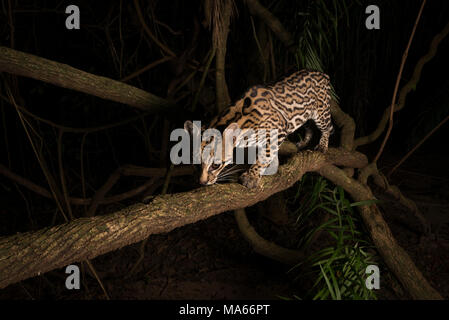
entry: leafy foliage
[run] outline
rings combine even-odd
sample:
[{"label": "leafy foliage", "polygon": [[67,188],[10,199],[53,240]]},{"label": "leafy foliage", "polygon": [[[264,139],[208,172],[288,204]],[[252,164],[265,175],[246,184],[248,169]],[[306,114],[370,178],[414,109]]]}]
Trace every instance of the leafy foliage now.
[{"label": "leafy foliage", "polygon": [[[338,50],[339,36],[339,24],[344,23],[349,24],[348,18],[348,1],[335,1],[306,1],[306,6],[303,11],[298,12],[299,22],[299,26],[296,31],[296,35],[298,43],[298,49],[296,55],[297,64],[299,68],[304,68],[322,71],[328,70],[330,65],[334,64],[334,55],[332,53]],[[338,98],[333,87],[331,93],[334,100],[338,102]]]},{"label": "leafy foliage", "polygon": [[308,295],[314,300],[331,299],[335,300],[350,299],[376,299],[376,294],[365,287],[365,270],[368,265],[375,264],[376,256],[371,249],[372,245],[359,228],[359,221],[352,208],[357,206],[370,204],[374,201],[367,201],[352,203],[346,198],[342,187],[331,188],[326,180],[321,177],[316,179],[311,175],[306,175],[302,180],[293,201],[297,200],[302,193],[302,200],[296,212],[298,217],[297,222],[298,227],[303,227],[312,215],[323,214],[327,217],[317,226],[308,231],[300,241],[299,245],[303,250],[311,252],[319,237],[324,243],[304,261],[293,268],[292,272],[301,269],[301,273],[297,278],[314,277],[314,282],[311,290]]}]

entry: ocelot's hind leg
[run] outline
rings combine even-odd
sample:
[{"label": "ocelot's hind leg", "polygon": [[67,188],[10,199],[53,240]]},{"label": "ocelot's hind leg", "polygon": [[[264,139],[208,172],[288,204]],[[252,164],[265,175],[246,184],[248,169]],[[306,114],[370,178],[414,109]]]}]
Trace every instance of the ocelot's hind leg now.
[{"label": "ocelot's hind leg", "polygon": [[299,142],[296,143],[297,149],[300,150],[307,146],[310,141],[312,137],[312,129],[311,129],[309,124],[307,122],[305,125],[304,123],[305,133],[304,139],[303,139]]},{"label": "ocelot's hind leg", "polygon": [[321,113],[314,121],[321,132],[321,137],[319,143],[315,148],[315,150],[320,151],[324,153],[326,153],[328,149],[329,137],[330,135],[333,131],[333,126],[331,121],[331,117],[329,109],[327,109]]}]

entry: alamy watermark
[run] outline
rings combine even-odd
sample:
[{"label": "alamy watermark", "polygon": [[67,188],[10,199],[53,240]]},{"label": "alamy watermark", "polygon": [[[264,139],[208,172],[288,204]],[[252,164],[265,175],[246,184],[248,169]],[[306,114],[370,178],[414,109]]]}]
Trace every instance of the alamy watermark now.
[{"label": "alamy watermark", "polygon": [[[263,129],[254,130],[250,129],[241,130],[236,124],[232,124],[225,129],[223,133],[216,129],[211,128],[201,132],[201,121],[193,121],[192,129],[190,133],[186,128],[179,128],[172,131],[170,135],[170,141],[177,142],[171,149],[170,154],[170,158],[173,164],[199,164],[204,163],[227,164],[253,164],[257,162],[268,166],[262,174],[267,175],[276,173],[278,165],[278,129],[269,130]],[[247,158],[245,161],[245,153],[244,149],[247,149]],[[234,148],[235,150],[235,161],[234,158]]]},{"label": "alamy watermark", "polygon": [[376,265],[369,265],[366,267],[365,274],[366,274],[370,275],[366,278],[365,283],[365,285],[367,289],[371,290],[376,289],[376,290],[380,289],[380,271],[378,266]]},{"label": "alamy watermark", "polygon": [[74,5],[70,5],[66,7],[65,13],[70,15],[66,18],[65,23],[65,25],[68,30],[76,29],[79,30],[80,28],[80,11],[78,6]]},{"label": "alamy watermark", "polygon": [[370,5],[366,7],[365,12],[365,13],[370,15],[365,19],[365,25],[368,30],[379,30],[380,28],[380,10],[378,6],[376,5]]},{"label": "alamy watermark", "polygon": [[73,289],[79,290],[80,288],[80,270],[78,266],[76,265],[70,265],[66,267],[65,272],[65,273],[70,275],[66,277],[65,285],[68,290],[75,290]]}]

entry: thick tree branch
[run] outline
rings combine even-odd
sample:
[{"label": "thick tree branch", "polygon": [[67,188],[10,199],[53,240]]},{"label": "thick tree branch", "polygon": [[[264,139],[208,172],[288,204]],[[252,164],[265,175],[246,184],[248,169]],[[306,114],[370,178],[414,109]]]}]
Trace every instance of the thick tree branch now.
[{"label": "thick tree branch", "polygon": [[215,70],[216,84],[216,95],[217,99],[216,102],[218,113],[219,113],[231,103],[225,76],[226,73],[225,66],[227,46],[227,40],[229,32],[229,28],[233,11],[233,0],[216,0],[214,3],[213,15],[214,19],[213,24],[213,45],[215,54],[216,72]]},{"label": "thick tree branch", "polygon": [[[294,155],[285,165],[281,165],[276,175],[264,177],[260,189],[250,190],[238,184],[215,185],[194,190],[190,192],[155,197],[149,205],[137,204],[109,215],[78,219],[62,225],[37,231],[0,238],[0,288],[24,279],[76,262],[92,258],[142,240],[153,234],[168,232],[178,227],[195,222],[226,211],[235,210],[250,206],[292,186],[308,171],[315,171],[342,187],[357,201],[367,200],[374,198],[369,188],[349,177],[334,165],[350,165],[361,168],[367,165],[366,157],[358,153],[329,148],[329,156],[318,152],[307,151]],[[373,205],[360,207],[362,217],[370,232],[376,246],[390,268],[414,297],[421,299],[438,299],[442,297],[430,286],[404,250],[397,244],[377,207]]]},{"label": "thick tree branch", "polygon": [[299,251],[285,248],[279,246],[272,242],[268,241],[260,236],[256,231],[250,224],[248,220],[244,208],[235,210],[235,216],[237,224],[242,234],[246,240],[250,243],[253,248],[255,252],[271,259],[290,266],[300,262],[304,259],[303,253]]},{"label": "thick tree branch", "polygon": [[68,65],[49,60],[30,54],[18,51],[5,47],[0,47],[0,71],[31,78],[53,84],[62,87],[86,93],[97,97],[129,105],[136,108],[156,112],[163,111],[173,105],[171,102],[140,89],[121,82],[104,77],[95,75],[72,67]]},{"label": "thick tree branch", "polygon": [[353,150],[355,131],[355,123],[352,117],[342,111],[337,102],[331,99],[331,111],[332,119],[341,130],[340,147],[346,150]]},{"label": "thick tree branch", "polygon": [[415,202],[408,198],[404,196],[398,187],[390,184],[387,179],[378,169],[376,163],[372,162],[366,167],[361,170],[359,174],[358,181],[367,186],[367,181],[370,176],[372,176],[374,183],[378,186],[383,189],[383,191],[393,197],[401,204],[410,210],[416,217],[420,221],[425,235],[429,235],[431,232],[431,225],[424,216],[419,209]]},{"label": "thick tree branch", "polygon": [[[278,174],[272,176],[264,177],[262,187],[255,190],[249,190],[242,185],[236,184],[215,185],[194,190],[190,192],[155,197],[149,205],[137,204],[108,215],[78,219],[68,223],[34,232],[14,235],[0,239],[0,288],[16,282],[69,264],[87,259],[92,259],[97,256],[140,241],[152,234],[168,232],[178,227],[198,221],[223,212],[250,206],[290,187],[308,171],[315,171],[331,162],[323,153],[306,151],[293,156],[285,165],[280,166]],[[344,153],[338,156],[338,150],[334,150],[336,159],[340,163],[347,161],[348,154]]]}]

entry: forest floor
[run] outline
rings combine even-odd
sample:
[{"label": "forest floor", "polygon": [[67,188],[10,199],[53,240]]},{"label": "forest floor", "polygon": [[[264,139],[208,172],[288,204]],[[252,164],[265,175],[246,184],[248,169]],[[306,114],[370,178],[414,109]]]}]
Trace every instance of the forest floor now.
[{"label": "forest floor", "polygon": [[[136,273],[131,276],[130,271],[139,257],[141,242],[96,258],[92,262],[110,297],[114,299],[265,299],[294,298],[295,294],[302,298],[305,294],[301,281],[293,281],[294,275],[288,272],[289,268],[257,255],[240,234],[232,213],[223,213],[203,221],[176,229],[169,233],[151,236],[146,244],[144,260],[136,269]],[[404,194],[414,200],[432,225],[435,233],[432,239],[420,237],[420,226],[417,219],[395,201],[375,190],[375,194],[382,200],[380,206],[389,225],[398,242],[408,253],[429,282],[447,299],[449,294],[449,177],[447,170],[441,171],[447,164],[446,159],[413,156],[393,176],[391,182],[399,186]],[[90,275],[84,275],[81,290],[69,291],[64,288],[65,275],[64,270],[55,270],[44,275],[12,285],[0,291],[0,299],[105,299],[104,295],[95,278]],[[409,299],[397,280],[386,268],[381,268],[381,289],[376,294],[379,299]],[[279,237],[288,237],[289,227],[269,226],[268,220],[248,210],[249,219],[261,232],[279,232]],[[389,163],[395,163],[396,159],[389,159]]]}]

